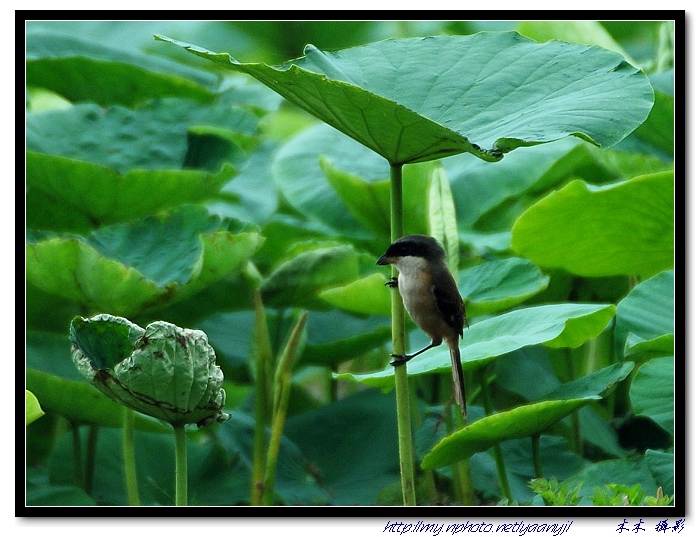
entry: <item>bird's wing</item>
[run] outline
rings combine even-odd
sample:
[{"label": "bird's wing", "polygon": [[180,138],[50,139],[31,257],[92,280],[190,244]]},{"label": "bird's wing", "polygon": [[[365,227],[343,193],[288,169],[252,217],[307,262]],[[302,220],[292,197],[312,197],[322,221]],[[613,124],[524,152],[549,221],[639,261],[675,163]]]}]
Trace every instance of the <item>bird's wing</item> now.
[{"label": "bird's wing", "polygon": [[436,298],[437,306],[443,317],[448,323],[452,327],[462,336],[465,319],[465,308],[461,297],[456,289],[446,289],[440,286],[433,286],[433,292]]}]

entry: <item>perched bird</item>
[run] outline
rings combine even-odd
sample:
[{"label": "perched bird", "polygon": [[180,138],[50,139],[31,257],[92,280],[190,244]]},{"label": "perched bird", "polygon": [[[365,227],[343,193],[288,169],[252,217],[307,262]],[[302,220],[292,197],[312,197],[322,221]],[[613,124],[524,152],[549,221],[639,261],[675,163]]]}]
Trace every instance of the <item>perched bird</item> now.
[{"label": "perched bird", "polygon": [[466,317],[464,303],[460,295],[456,284],[446,264],[446,252],[435,238],[417,234],[402,237],[391,244],[384,255],[377,260],[378,265],[395,265],[399,272],[398,280],[392,279],[387,285],[393,287],[397,286],[405,308],[414,323],[431,338],[431,344],[412,354],[401,355],[391,354],[396,359],[390,364],[396,366],[404,363],[427,350],[440,345],[445,340],[451,355],[454,392],[456,401],[466,420],[465,388],[458,340],[462,336]]}]

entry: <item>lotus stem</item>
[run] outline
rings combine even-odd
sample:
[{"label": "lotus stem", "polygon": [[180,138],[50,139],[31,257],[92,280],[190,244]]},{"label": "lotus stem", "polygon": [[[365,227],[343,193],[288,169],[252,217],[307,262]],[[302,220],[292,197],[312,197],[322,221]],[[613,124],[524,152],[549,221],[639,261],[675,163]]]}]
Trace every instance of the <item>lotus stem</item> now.
[{"label": "lotus stem", "polygon": [[533,463],[534,467],[535,477],[540,478],[544,477],[540,448],[540,439],[541,435],[538,433],[531,436],[532,442]]},{"label": "lotus stem", "polygon": [[[578,454],[582,454],[582,443],[580,430],[579,411],[577,410],[571,414],[572,432],[571,441],[572,451]],[[565,361],[568,369],[569,381],[572,381],[576,379],[576,366],[574,357],[570,348],[564,348],[563,351],[565,355]]]},{"label": "lotus stem", "polygon": [[134,411],[124,405],[123,410],[123,440],[122,444],[123,450],[125,481],[128,501],[130,506],[138,506],[140,503],[136,470],[134,444]]},{"label": "lotus stem", "polygon": [[82,464],[81,443],[79,425],[75,420],[70,422],[73,444],[74,475],[75,484],[85,490],[85,484],[83,479]]},{"label": "lotus stem", "polygon": [[99,426],[95,424],[90,424],[88,427],[88,432],[86,452],[85,475],[85,489],[88,494],[91,494],[94,481],[95,466],[98,440]]},{"label": "lotus stem", "polygon": [[188,475],[187,461],[186,438],[185,426],[181,423],[172,423],[174,431],[175,439],[175,460],[176,464],[175,479],[175,506],[186,506],[188,495]]},{"label": "lotus stem", "polygon": [[291,378],[292,368],[301,341],[308,312],[303,312],[299,318],[290,336],[279,361],[275,376],[274,387],[275,385],[273,414],[270,439],[265,468],[264,487],[262,499],[262,505],[272,505],[274,500],[274,488],[279,450],[282,438],[291,387]]},{"label": "lotus stem", "polygon": [[270,391],[271,381],[269,373],[273,358],[265,311],[260,291],[256,290],[254,294],[254,299],[256,318],[254,342],[255,348],[255,423],[253,443],[253,453],[251,491],[251,505],[262,505],[264,488],[266,447],[266,427],[271,421],[271,412]]},{"label": "lotus stem", "polygon": [[[397,416],[400,470],[404,505],[416,506],[416,502],[413,460],[413,446],[411,430],[410,401],[410,392],[406,363],[394,367],[397,410]],[[392,242],[403,236],[402,169],[401,164],[391,164],[390,192],[391,228],[391,238]],[[392,335],[393,353],[398,354],[405,354],[406,350],[405,339],[405,315],[402,301],[398,292],[395,288],[391,294],[392,320]],[[392,276],[397,276],[397,270],[392,265]]]},{"label": "lotus stem", "polygon": [[[504,497],[508,500],[509,504],[513,502],[513,500],[509,485],[504,459],[501,448],[500,443],[496,443],[493,448],[495,457],[496,466],[502,493]],[[493,415],[493,408],[490,396],[490,392],[485,372],[482,368],[478,373],[481,386],[482,398],[486,416]]]}]

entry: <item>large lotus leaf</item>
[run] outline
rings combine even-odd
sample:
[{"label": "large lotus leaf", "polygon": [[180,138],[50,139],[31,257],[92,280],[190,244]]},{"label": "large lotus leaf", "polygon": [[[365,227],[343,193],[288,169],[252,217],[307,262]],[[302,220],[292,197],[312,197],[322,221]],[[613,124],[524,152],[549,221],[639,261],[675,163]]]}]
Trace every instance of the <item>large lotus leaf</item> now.
[{"label": "large lotus leaf", "polygon": [[204,289],[231,274],[242,271],[263,240],[259,233],[253,231],[234,234],[223,230],[201,236],[202,246],[201,270],[188,284],[178,289],[175,298],[180,300]]},{"label": "large lotus leaf", "polygon": [[[673,69],[673,39],[664,41],[664,25],[670,25],[672,30],[673,21],[661,22],[635,23],[634,28],[626,22],[617,27],[623,31],[615,36],[628,50],[624,50],[610,34],[613,23],[601,23],[594,21],[526,21],[519,24],[516,29],[521,34],[541,42],[554,39],[584,44],[598,45],[621,54],[630,64],[639,67],[642,62],[634,60],[633,56],[639,59],[656,57],[653,66],[647,61],[646,70],[654,90],[654,106],[645,122],[620,144],[620,149],[658,155],[668,162],[674,158],[674,110],[673,89],[674,84]],[[652,171],[638,170],[629,177]],[[665,52],[668,59],[666,64],[661,59]],[[661,25],[661,37],[659,38],[659,25]],[[640,47],[648,47],[643,52]],[[670,67],[668,71],[661,71]],[[634,36],[629,34],[637,32]]]},{"label": "large lotus leaf", "polygon": [[[26,386],[40,398],[42,406],[45,411],[63,416],[69,420],[81,423],[89,423],[105,427],[116,428],[123,428],[123,407],[83,380],[79,381],[71,380],[57,376],[32,368],[26,368]],[[136,414],[134,425],[136,429],[164,433],[170,432],[171,428],[160,421],[148,416]],[[69,352],[70,345],[68,343],[66,352]]]},{"label": "large lotus leaf", "polygon": [[375,352],[391,339],[391,329],[383,316],[355,316],[335,309],[327,311],[310,311],[307,323],[307,336],[306,344],[299,359],[299,364],[317,364],[330,365],[353,359],[371,352]]},{"label": "large lotus leaf", "polygon": [[[214,506],[221,505],[230,508],[250,501],[251,466],[254,423],[248,414],[233,413],[232,419],[219,425],[204,443],[193,437],[187,442],[188,478],[188,501],[189,505]],[[175,485],[174,470],[175,447],[172,436],[135,431],[134,445],[139,494],[142,505],[173,505]],[[274,490],[282,502],[288,505],[313,505],[329,503],[331,499],[296,445],[283,435],[281,442]],[[95,452],[95,467],[100,469],[95,472],[91,494],[102,505],[127,505],[122,448],[122,432],[117,430],[103,430],[98,436]],[[66,434],[57,441],[48,461],[48,478],[51,485],[68,485],[75,481],[74,465],[65,463],[75,456],[72,435]],[[62,505],[72,505],[70,497],[64,494]],[[81,441],[86,442],[87,428],[81,428]],[[83,465],[87,455],[83,449]]]},{"label": "large lotus leaf", "polygon": [[217,174],[196,170],[132,170],[124,174],[99,165],[59,156],[30,152],[26,155],[27,211],[27,226],[32,229],[85,231],[101,225],[143,217],[161,210],[186,203],[194,203],[215,196],[221,188],[235,173],[231,166],[226,166]]},{"label": "large lotus leaf", "polygon": [[614,364],[569,382],[563,384],[543,397],[544,400],[557,400],[572,399],[600,395],[605,397],[612,387],[626,378],[632,370],[635,365],[631,362],[623,362]]},{"label": "large lotus leaf", "polygon": [[[552,347],[577,347],[586,341],[598,335],[607,325],[615,313],[615,307],[611,305],[585,304],[556,304],[525,308],[493,317],[474,324],[464,331],[464,338],[460,345],[462,362],[464,370],[478,369],[502,355],[527,346],[542,344]],[[427,351],[407,364],[409,376],[450,371],[449,353],[442,346]],[[345,373],[334,375],[338,379],[349,380],[387,389],[394,385],[393,366],[382,371],[366,374],[357,374]]]},{"label": "large lotus leaf", "polygon": [[664,353],[661,355],[668,355],[673,353],[673,342],[675,313],[674,304],[674,271],[670,270],[661,273],[636,285],[625,298],[619,302],[615,332],[616,345],[618,353],[628,355],[636,354],[638,358],[647,356],[650,351]]},{"label": "large lotus leaf", "polygon": [[[532,490],[526,485],[533,478],[532,438],[521,438],[507,440],[500,445],[505,463],[510,487],[514,496],[521,496],[523,503],[532,500]],[[564,479],[585,466],[586,462],[584,458],[570,451],[567,439],[543,433],[540,437],[539,449],[545,475]],[[451,433],[445,423],[443,406],[429,408],[429,413],[416,432],[415,444],[417,457],[422,460],[434,446]],[[469,462],[474,488],[495,498],[501,498],[496,464],[493,457],[487,453],[481,452],[472,456]],[[481,407],[469,407],[469,417],[475,421],[483,419],[485,415]],[[439,475],[451,476],[451,470],[448,466],[436,469]],[[587,409],[584,407],[579,413]]]},{"label": "large lotus leaf", "polygon": [[[275,157],[272,168],[275,181],[285,198],[301,213],[313,217],[346,236],[364,239],[384,236],[389,242],[389,179],[390,171],[385,160],[365,147],[325,124],[320,124],[307,129],[282,146]],[[405,221],[405,233],[427,233],[426,201],[433,164],[407,166],[403,171],[403,201],[405,213],[413,215]],[[359,221],[365,229],[373,231],[373,236],[357,226]]]},{"label": "large lotus leaf", "polygon": [[25,278],[25,312],[26,330],[38,330],[64,333],[67,321],[82,312],[81,307],[78,303],[66,298],[40,289]]},{"label": "large lotus leaf", "polygon": [[[524,348],[498,359],[495,365],[497,387],[518,395],[528,402],[559,399],[571,399],[585,397],[592,395],[607,395],[608,389],[627,377],[633,364],[627,362],[610,366],[562,384],[554,371],[550,353],[545,348],[539,346]],[[613,430],[607,419],[591,408],[583,408],[578,413],[581,435],[604,452],[616,456],[624,456],[626,452],[619,447],[617,435]],[[533,384],[532,378],[538,379]]]},{"label": "large lotus leaf", "polygon": [[[328,181],[354,218],[379,237],[390,238],[390,218],[389,201],[390,181],[366,182],[350,173],[335,169],[325,156],[321,156],[321,167]],[[411,218],[411,221],[420,220]]]},{"label": "large lotus leaf", "polygon": [[[201,289],[194,289],[194,282],[183,288],[173,300],[158,305],[146,312],[146,318],[140,316],[134,319],[145,322],[153,318],[167,319],[172,322],[179,325],[190,325],[196,328],[204,329],[197,323],[217,312],[238,311],[250,308],[250,298],[258,283],[249,276],[248,269],[252,266],[247,263],[251,258],[238,258],[244,262],[244,267],[238,269],[216,282],[211,282]],[[196,291],[192,294],[183,292],[190,288]],[[261,240],[256,235],[256,240]],[[242,241],[239,246],[243,245]]]},{"label": "large lotus leaf", "polygon": [[330,230],[322,223],[304,218],[300,215],[291,215],[276,211],[261,229],[261,234],[265,239],[255,257],[256,265],[262,273],[267,274],[281,263],[280,253],[290,251],[298,242],[316,243],[320,244],[328,240]]},{"label": "large lotus leaf", "polygon": [[670,495],[674,492],[674,481],[675,470],[674,457],[673,453],[668,453],[652,450],[647,450],[643,456],[649,470],[656,480],[659,486],[661,486],[664,493]]},{"label": "large lotus leaf", "polygon": [[504,159],[496,163],[490,163],[464,155],[457,155],[442,161],[450,180],[460,225],[463,231],[471,228],[482,231],[493,232],[510,231],[513,223],[525,209],[555,188],[559,188],[573,177],[580,178],[591,184],[601,184],[669,169],[669,165],[656,157],[598,148],[575,138],[568,137],[548,144],[515,150]]},{"label": "large lotus leaf", "polygon": [[50,485],[42,485],[38,487],[33,487],[27,486],[26,495],[26,506],[55,506],[59,508],[67,506],[97,506],[96,502],[81,488],[76,486],[56,486]]},{"label": "large lotus leaf", "polygon": [[27,244],[27,280],[42,290],[83,304],[91,310],[108,311],[116,314],[132,316],[150,307],[162,306],[182,299],[218,281],[241,268],[252,255],[260,242],[260,235],[254,232],[231,233],[220,229],[222,221],[208,215],[204,209],[186,206],[176,211],[127,224],[118,224],[101,228],[86,239],[76,238],[53,238]]},{"label": "large lotus leaf", "polygon": [[156,56],[107,47],[93,40],[85,40],[72,35],[48,31],[32,31],[26,35],[26,85],[47,88],[73,102],[88,101],[102,105],[117,104],[132,106],[151,98],[170,96],[184,97],[206,102],[213,100],[215,94],[206,87],[211,87],[217,82],[214,75]]},{"label": "large lotus leaf", "polygon": [[[356,316],[334,309],[326,311],[309,311],[306,327],[306,340],[298,359],[298,364],[330,365],[353,359],[361,355],[375,351],[391,338],[391,330],[385,318],[376,316]],[[254,323],[254,313],[250,310],[217,313],[197,323],[197,327],[206,332],[212,345],[216,350],[218,359],[230,368],[238,368],[247,371],[251,348],[251,335]],[[291,320],[287,316],[268,315],[268,326],[271,333],[285,333],[291,329]]]},{"label": "large lotus leaf", "polygon": [[[236,467],[226,472],[220,472],[218,466],[210,465],[210,471],[200,490],[199,496],[210,499],[210,504],[223,503],[227,505],[244,504],[250,501],[250,486],[253,461],[255,424],[253,419],[248,413],[232,412],[232,418],[215,429],[214,433],[223,450],[226,460],[231,461],[230,465]],[[316,465],[309,464],[308,458],[301,451],[295,439],[291,440],[286,431],[281,439],[274,486],[276,497],[283,503],[289,505],[321,505],[330,503],[332,500],[323,480],[318,478]],[[235,489],[223,494],[215,494],[224,487]]]},{"label": "large lotus leaf", "polygon": [[670,433],[674,435],[674,389],[675,373],[673,356],[667,356],[653,359],[641,365],[632,381],[629,395],[632,406],[636,414],[650,417]]},{"label": "large lotus leaf", "polygon": [[[212,420],[225,421],[229,416],[220,412],[227,398],[223,387],[223,374],[216,364],[216,357],[204,331],[184,329],[163,321],[153,322],[143,329],[125,319],[102,314],[88,319],[77,317],[71,322],[70,331],[73,361],[83,376],[110,398],[144,414],[159,418],[171,423],[205,423]],[[123,355],[126,347],[130,347],[127,355],[117,362],[106,363],[104,355]]]},{"label": "large lotus leaf", "polygon": [[[47,411],[61,415],[72,421],[83,423],[92,423],[107,427],[123,427],[122,413],[119,405],[85,382],[84,378],[77,370],[71,359],[69,336],[64,333],[60,334],[30,331],[27,335],[26,378],[27,386],[31,386],[40,396]],[[116,321],[113,325],[115,337],[111,348],[97,337],[89,338],[87,334],[83,333],[83,344],[92,348],[91,353],[96,356],[96,360],[106,365],[109,361],[115,363],[123,357],[128,356],[131,345],[129,341],[129,330],[135,328],[132,335],[137,337],[143,330],[128,323]],[[135,418],[135,427],[140,429],[167,432],[171,429],[158,420],[138,414]],[[124,334],[119,332],[120,327],[124,329]]]},{"label": "large lotus leaf", "polygon": [[[380,188],[373,183],[389,180],[389,171],[385,161],[376,154],[324,123],[307,129],[282,146],[272,162],[272,171],[275,182],[285,199],[301,213],[314,218],[350,237],[358,236],[357,220],[345,204],[332,185],[336,183],[329,180],[328,174],[344,174],[373,184],[365,188],[372,192]],[[383,214],[380,221],[387,219]],[[362,236],[367,237],[366,231]],[[325,171],[321,166],[322,161]]]},{"label": "large lotus leaf", "polygon": [[[64,486],[57,486],[50,483],[48,477],[48,469],[46,465],[32,465],[28,464],[24,474],[25,480],[25,504],[28,506],[55,506],[59,507],[71,506],[96,505],[95,500],[89,496],[85,490],[78,486],[67,484]],[[53,444],[56,439],[52,439]]]},{"label": "large lotus leaf", "polygon": [[601,149],[587,146],[593,161],[598,164],[603,172],[598,172],[596,177],[592,176],[590,172],[597,173],[589,167],[582,170],[576,169],[572,174],[585,179],[588,183],[597,184],[602,184],[610,182],[610,178],[617,179],[624,179],[666,171],[673,171],[674,164],[663,157],[648,153],[632,152],[623,148],[619,145],[612,149]]},{"label": "large lotus leaf", "polygon": [[30,368],[71,380],[83,380],[77,372],[70,358],[70,346],[65,330],[65,322],[60,332],[39,331],[28,328],[26,332],[25,343],[26,347],[25,356],[25,366]]},{"label": "large lotus leaf", "polygon": [[666,158],[673,158],[675,150],[675,102],[673,96],[655,89],[654,94],[654,105],[647,119],[639,128],[634,131],[634,135],[650,146],[659,149],[665,154]]},{"label": "large lotus leaf", "polygon": [[391,315],[391,298],[386,284],[388,280],[387,277],[378,273],[375,273],[351,282],[341,287],[335,287],[322,291],[318,296],[333,307],[354,313],[368,315]]},{"label": "large lotus leaf", "polygon": [[[273,163],[275,181],[286,199],[299,211],[350,237],[362,236],[356,222],[377,233],[386,229],[388,194],[384,195],[383,189],[388,189],[388,170],[385,161],[375,153],[327,125],[322,124],[307,129],[282,146]],[[515,150],[504,160],[494,163],[485,162],[470,155],[456,155],[443,161],[451,186],[461,229],[493,222],[490,211],[497,210],[504,204],[518,203],[524,199],[533,204],[542,194],[574,175],[593,183],[604,182],[664,169],[664,163],[655,158],[601,150],[574,138],[567,138],[548,144]],[[430,176],[414,165],[403,169],[404,212],[413,216],[405,220],[406,232],[426,233],[424,226],[426,201],[422,189]],[[500,247],[495,248],[492,240],[486,248],[485,237],[477,242],[477,237],[463,233],[460,238],[478,251],[493,249],[505,250],[509,248],[510,231],[499,236]],[[500,217],[498,230],[507,231],[526,205],[504,222]],[[239,184],[239,177],[230,184]]]},{"label": "large lotus leaf", "polygon": [[67,239],[56,238],[27,245],[26,277],[28,281],[40,289],[80,303],[92,310],[111,311],[125,315],[130,315],[140,311],[150,304],[165,298],[167,290],[161,288],[134,269],[100,255],[96,250],[80,239]]},{"label": "large lotus leaf", "polygon": [[460,272],[459,289],[466,302],[468,316],[472,317],[504,310],[523,302],[546,288],[549,282],[549,277],[543,274],[536,265],[527,260],[514,257],[488,261]]},{"label": "large lotus leaf", "polygon": [[[478,217],[471,230],[462,223],[462,235],[464,240],[471,244],[475,243],[467,237],[471,234],[494,234],[506,232],[509,238],[514,223],[529,207],[554,190],[562,187],[573,179],[581,179],[581,173],[593,178],[592,185],[627,178],[612,168],[602,166],[599,158],[595,158],[592,153],[608,153],[612,150],[601,150],[589,144],[581,144],[554,162],[554,165],[541,175],[536,172],[553,159],[551,155],[540,155],[543,161],[533,165],[532,168],[516,170],[513,177],[498,175],[492,186],[497,191],[487,197],[488,201],[494,201],[497,196],[504,194],[504,190],[520,186],[518,182],[525,176],[531,184],[527,189],[517,193],[511,192],[496,205],[489,208],[487,204],[475,211]],[[462,190],[459,194],[463,199],[469,196],[467,185],[455,182]],[[475,250],[486,256],[495,251],[503,251],[498,248],[492,247],[490,252],[482,247]],[[534,155],[529,159],[521,159],[520,164],[527,160],[531,162],[537,160]],[[475,199],[470,204],[479,203],[480,198],[475,191]],[[483,185],[487,184],[484,177],[480,177],[478,181]],[[525,153],[533,152],[536,148],[524,149]],[[633,175],[638,175],[641,169],[633,169]],[[510,244],[506,243],[507,249],[511,254]]]},{"label": "large lotus leaf", "polygon": [[[466,303],[468,318],[504,310],[524,301],[547,287],[549,279],[530,261],[518,258],[507,258],[490,261],[459,272],[459,290]],[[329,289],[320,293],[320,297],[334,307],[355,313],[368,314],[391,315],[390,293],[386,285],[388,275],[382,276],[377,272],[343,286]]]},{"label": "large lotus leaf", "polygon": [[[331,494],[333,503],[339,505],[375,505],[380,489],[400,479],[397,458],[396,406],[391,395],[382,394],[374,390],[366,390],[312,411],[290,417],[285,424],[285,435],[298,445],[304,456],[317,471],[324,486]],[[355,457],[355,453],[372,454],[362,459]]]},{"label": "large lotus leaf", "polygon": [[[561,160],[580,161],[571,154],[578,151],[580,146],[587,146],[582,141],[574,138],[566,138],[549,144],[513,151],[507,158],[495,163],[490,163],[464,155],[458,155],[443,161],[451,183],[457,211],[460,216],[460,224],[464,227],[473,227],[482,216],[506,200],[520,198],[532,190],[534,185],[546,176],[554,176],[559,179],[561,174],[552,171]],[[570,167],[564,172],[568,175],[571,171]]]},{"label": "large lotus leaf", "polygon": [[[534,476],[533,467],[533,447],[531,438],[520,438],[501,443],[501,448],[509,487],[513,498],[520,505],[533,505],[533,491],[530,484]],[[569,440],[558,436],[543,434],[539,439],[538,447],[544,475],[550,478],[554,477],[560,482],[586,466],[588,462],[583,456],[571,451]],[[485,451],[472,456],[469,461],[470,472],[475,490],[479,491],[479,497],[486,501],[490,498],[496,504],[502,497],[498,474],[499,470],[492,454]],[[552,530],[565,531],[569,523],[565,522],[553,527],[548,525]],[[517,524],[513,526],[504,526],[512,531],[518,528]],[[533,531],[537,524],[532,524],[529,531]],[[438,471],[447,471],[450,467],[444,467]],[[584,406],[578,413],[586,410]]]},{"label": "large lotus leaf", "polygon": [[191,210],[180,209],[164,215],[150,216],[135,222],[102,227],[88,236],[87,242],[104,256],[135,268],[161,287],[171,282],[182,284],[197,276],[201,268],[199,263],[203,250],[200,235],[217,232],[221,226],[221,220],[198,207]]},{"label": "large lotus leaf", "polygon": [[29,390],[25,390],[26,394],[25,409],[25,422],[27,426],[45,414],[40,405],[35,395]]},{"label": "large lotus leaf", "polygon": [[671,355],[675,353],[674,338],[674,334],[667,334],[651,339],[642,339],[634,334],[630,334],[625,342],[624,353],[624,357],[637,361],[641,361],[652,358]]},{"label": "large lotus leaf", "polygon": [[[71,357],[69,336],[64,332],[56,333],[29,331],[26,336],[26,384],[40,397],[46,411],[58,414],[78,423],[93,423],[101,426],[119,428],[124,425],[120,405],[113,401],[86,382],[73,363]],[[128,355],[131,348],[131,340],[135,341],[144,331],[129,321],[115,319],[112,325],[114,338],[109,346],[100,337],[89,337],[87,333],[82,334],[83,345],[91,347],[91,352],[101,364],[115,363]],[[172,430],[160,421],[140,414],[135,414],[135,428],[159,432],[167,432]]]},{"label": "large lotus leaf", "polygon": [[237,175],[222,188],[219,198],[208,201],[207,206],[212,213],[243,222],[253,222],[262,226],[276,212],[279,202],[276,187],[274,183],[271,171],[271,163],[274,155],[278,148],[277,143],[270,141],[263,141],[259,147],[244,161],[237,165]]},{"label": "large lotus leaf", "polygon": [[65,110],[54,110],[27,114],[26,124],[26,148],[31,151],[62,156],[89,162],[110,168],[124,174],[133,169],[181,169],[187,161],[188,155],[192,150],[190,135],[191,128],[204,126],[217,127],[244,137],[253,136],[257,130],[257,117],[251,112],[237,107],[218,105],[202,106],[188,99],[163,99],[148,102],[137,110],[114,106],[104,109],[93,103],[79,104]]},{"label": "large lotus leaf", "polygon": [[655,496],[658,485],[644,459],[622,458],[607,460],[592,463],[576,474],[567,479],[563,484],[574,487],[582,484],[579,494],[583,499],[579,506],[592,505],[590,498],[597,488],[603,488],[607,485],[612,484],[631,486],[639,485],[647,495]]},{"label": "large lotus leaf", "polygon": [[646,118],[652,103],[651,87],[645,75],[625,62],[621,55],[600,48],[552,41],[540,45],[513,32],[456,36],[392,39],[327,54],[310,45],[305,48],[305,56],[277,68],[261,64],[241,64],[226,53],[219,54],[188,44],[157,36],[233,70],[250,74],[294,103],[378,153],[394,165],[423,161],[469,151],[486,160],[497,160],[506,152],[520,146],[552,141],[572,134],[605,146],[613,144],[625,137]]},{"label": "large lotus leaf", "polygon": [[562,268],[574,274],[591,277],[619,275],[639,275],[646,277],[673,267],[674,261],[674,173],[661,172],[602,187],[594,187],[576,179],[563,188],[550,194],[525,211],[513,226],[511,243],[514,251],[541,266]]},{"label": "large lotus leaf", "polygon": [[664,70],[657,71],[649,75],[649,79],[655,90],[663,94],[673,97],[675,93],[675,70],[671,65]]},{"label": "large lotus leaf", "polygon": [[634,65],[634,61],[608,32],[604,26],[598,21],[525,21],[518,24],[516,30],[522,35],[542,43],[552,40],[557,40],[575,43],[599,46],[623,55],[628,62]]},{"label": "large lotus leaf", "polygon": [[600,398],[596,396],[575,399],[547,401],[522,406],[486,417],[471,424],[440,441],[425,457],[421,463],[422,469],[432,469],[448,465],[467,458],[476,453],[484,451],[497,444],[506,440],[528,437],[544,431],[571,413],[592,401]]},{"label": "large lotus leaf", "polygon": [[[558,388],[562,384],[555,372],[549,351],[545,348],[540,346],[533,346],[520,349],[500,358],[495,364],[495,387],[516,395],[529,402],[547,399],[547,394]],[[531,378],[537,378],[537,382],[533,383]]]},{"label": "large lotus leaf", "polygon": [[[390,180],[374,181],[367,181],[350,173],[335,169],[325,156],[321,158],[321,167],[328,181],[353,216],[376,236],[389,243],[390,239],[390,225],[389,221],[390,209]],[[426,199],[433,199],[429,194],[432,164],[420,164],[404,169],[402,191],[404,213],[412,216],[404,221],[404,234],[428,233],[426,203]],[[330,215],[327,208],[322,211],[314,211],[325,216]],[[354,141],[343,137],[356,145]],[[336,222],[330,222],[337,228]]]},{"label": "large lotus leaf", "polygon": [[278,265],[263,281],[260,287],[265,305],[273,306],[303,306],[310,307],[324,304],[315,296],[321,291],[357,279],[359,272],[359,268],[357,255],[351,245],[314,245]]}]

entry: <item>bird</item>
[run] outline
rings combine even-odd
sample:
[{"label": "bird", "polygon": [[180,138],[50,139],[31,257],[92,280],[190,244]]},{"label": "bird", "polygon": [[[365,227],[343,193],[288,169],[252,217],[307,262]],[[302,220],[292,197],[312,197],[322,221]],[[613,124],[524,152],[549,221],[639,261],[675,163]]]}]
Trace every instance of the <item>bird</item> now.
[{"label": "bird", "polygon": [[444,341],[447,345],[451,356],[454,396],[465,420],[467,415],[463,374],[459,344],[459,338],[463,337],[463,331],[466,320],[465,306],[454,279],[446,265],[446,251],[434,237],[416,234],[401,237],[393,242],[377,261],[376,265],[394,265],[399,273],[398,278],[392,278],[386,285],[398,288],[404,306],[410,317],[419,328],[431,338],[430,344],[413,354],[391,355],[395,359],[389,364],[396,366],[403,364],[431,348],[438,346]]}]

